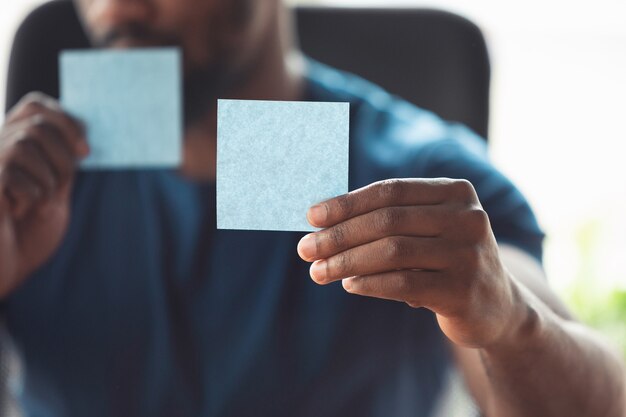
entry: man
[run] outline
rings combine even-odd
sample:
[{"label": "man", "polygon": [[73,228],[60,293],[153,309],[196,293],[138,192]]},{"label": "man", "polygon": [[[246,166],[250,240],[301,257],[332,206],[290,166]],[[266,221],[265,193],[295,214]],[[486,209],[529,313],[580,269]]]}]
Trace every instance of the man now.
[{"label": "man", "polygon": [[[620,416],[623,411],[623,381],[620,360],[588,329],[576,322],[547,286],[540,265],[542,235],[524,198],[487,160],[479,139],[462,127],[445,124],[432,114],[396,100],[364,81],[303,59],[295,48],[288,13],[279,0],[77,0],[80,15],[93,44],[115,48],[177,44],[184,52],[187,124],[183,165],[179,171],[76,172],[76,162],[89,153],[88,140],[79,122],[64,113],[53,99],[35,93],[28,96],[9,113],[1,132],[0,171],[0,287],[8,327],[26,363],[22,403],[28,416],[141,415],[151,416],[278,415],[428,416],[442,387],[445,370],[453,360],[460,367],[479,406],[486,416]],[[227,231],[214,229],[215,103],[216,97],[249,99],[351,101],[351,193],[313,206],[307,214],[310,223],[325,230],[304,236],[292,233]],[[305,279],[307,264],[296,257],[295,250],[310,266],[312,281]]]}]

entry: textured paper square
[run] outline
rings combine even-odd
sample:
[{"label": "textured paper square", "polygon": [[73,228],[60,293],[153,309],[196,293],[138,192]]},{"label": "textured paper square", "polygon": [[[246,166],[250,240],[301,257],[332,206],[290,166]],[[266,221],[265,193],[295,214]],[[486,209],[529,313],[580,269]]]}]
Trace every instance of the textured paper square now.
[{"label": "textured paper square", "polygon": [[180,54],[176,48],[155,48],[153,49],[63,51],[60,57],[60,74],[61,104],[70,113],[85,123],[91,154],[82,163],[82,168],[117,168],[172,167],[179,165],[181,161],[182,122]]},{"label": "textured paper square", "polygon": [[306,211],[314,203],[346,193],[348,184],[349,103],[257,101],[237,100],[218,100],[217,176],[217,228],[224,229],[302,231],[316,230],[306,221]]}]

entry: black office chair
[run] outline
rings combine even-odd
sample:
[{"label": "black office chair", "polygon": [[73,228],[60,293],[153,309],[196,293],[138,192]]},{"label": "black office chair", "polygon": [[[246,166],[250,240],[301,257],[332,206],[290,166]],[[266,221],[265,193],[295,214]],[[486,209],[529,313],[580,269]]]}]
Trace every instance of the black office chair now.
[{"label": "black office chair", "polygon": [[[478,27],[464,18],[447,12],[425,9],[371,9],[303,7],[296,9],[297,25],[302,50],[314,59],[357,74],[422,107],[433,111],[448,120],[464,123],[486,139],[488,129],[490,67],[485,41]],[[56,0],[38,7],[24,21],[16,34],[11,55],[8,76],[6,106],[10,109],[26,92],[38,90],[58,98],[58,75],[57,62],[59,50],[88,47],[88,42],[78,20],[72,2],[68,0]]]}]

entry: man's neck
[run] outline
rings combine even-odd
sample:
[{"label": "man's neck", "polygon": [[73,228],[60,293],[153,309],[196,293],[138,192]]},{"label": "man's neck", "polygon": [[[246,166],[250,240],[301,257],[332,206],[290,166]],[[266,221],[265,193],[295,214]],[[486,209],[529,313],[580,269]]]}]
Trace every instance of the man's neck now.
[{"label": "man's neck", "polygon": [[217,98],[277,100],[299,100],[303,98],[305,85],[304,78],[304,61],[302,55],[292,45],[291,29],[288,25],[288,17],[283,15],[285,22],[277,25],[277,30],[273,39],[268,42],[268,46],[253,67],[245,82],[225,93],[224,97],[210,98],[212,102],[207,115],[185,131],[183,162],[181,170],[182,175],[194,180],[211,182],[215,180],[216,162],[217,102]]}]

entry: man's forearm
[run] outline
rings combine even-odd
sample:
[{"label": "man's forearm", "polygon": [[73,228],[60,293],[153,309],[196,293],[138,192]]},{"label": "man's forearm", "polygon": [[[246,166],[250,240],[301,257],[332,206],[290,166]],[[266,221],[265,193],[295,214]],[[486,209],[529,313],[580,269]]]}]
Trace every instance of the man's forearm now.
[{"label": "man's forearm", "polygon": [[486,405],[488,416],[500,417],[535,416],[622,417],[624,413],[624,371],[620,359],[609,347],[604,345],[592,331],[575,322],[559,317],[522,284],[518,284],[521,306],[519,319],[505,338],[492,346],[479,350],[492,393]]}]

